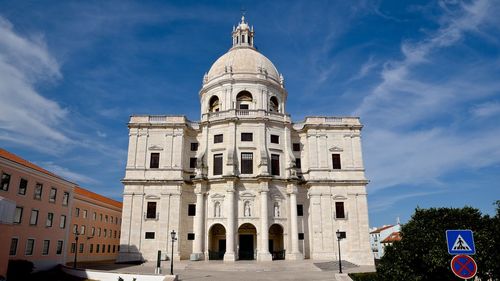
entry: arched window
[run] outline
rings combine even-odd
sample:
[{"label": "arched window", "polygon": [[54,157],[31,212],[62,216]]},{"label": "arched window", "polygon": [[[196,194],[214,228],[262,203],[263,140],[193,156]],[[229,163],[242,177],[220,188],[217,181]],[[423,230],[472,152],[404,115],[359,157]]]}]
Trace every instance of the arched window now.
[{"label": "arched window", "polygon": [[237,103],[237,109],[241,109],[246,110],[250,109],[249,107],[253,100],[251,93],[247,91],[240,91],[236,97]]},{"label": "arched window", "polygon": [[220,109],[220,105],[219,98],[217,96],[213,96],[210,98],[209,105],[209,112],[218,112]]},{"label": "arched window", "polygon": [[278,99],[274,96],[270,98],[269,109],[269,111],[274,112],[279,112],[279,104]]}]

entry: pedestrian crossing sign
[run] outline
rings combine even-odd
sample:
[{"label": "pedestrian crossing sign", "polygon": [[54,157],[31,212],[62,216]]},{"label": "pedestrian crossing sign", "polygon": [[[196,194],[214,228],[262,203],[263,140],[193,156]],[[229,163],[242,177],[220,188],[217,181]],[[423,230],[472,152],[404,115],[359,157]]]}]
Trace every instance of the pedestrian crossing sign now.
[{"label": "pedestrian crossing sign", "polygon": [[448,249],[449,254],[456,255],[460,254],[471,255],[475,254],[475,247],[473,238],[473,234],[471,230],[446,230],[446,234]]}]

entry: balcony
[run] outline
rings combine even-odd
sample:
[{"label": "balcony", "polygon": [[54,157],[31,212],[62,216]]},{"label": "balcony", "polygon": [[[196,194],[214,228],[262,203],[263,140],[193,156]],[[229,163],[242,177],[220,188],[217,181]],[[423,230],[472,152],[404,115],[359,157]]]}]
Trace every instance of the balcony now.
[{"label": "balcony", "polygon": [[268,119],[278,121],[287,122],[291,122],[290,116],[288,114],[284,114],[276,112],[270,112],[266,110],[260,110],[262,109],[254,110],[232,109],[230,110],[222,111],[206,113],[202,115],[202,122],[211,122],[223,120],[228,118],[249,119]]}]

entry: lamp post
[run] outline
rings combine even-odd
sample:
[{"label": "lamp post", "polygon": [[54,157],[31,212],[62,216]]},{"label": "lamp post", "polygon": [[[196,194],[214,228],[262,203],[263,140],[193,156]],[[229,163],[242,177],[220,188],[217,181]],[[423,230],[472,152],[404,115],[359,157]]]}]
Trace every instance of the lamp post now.
[{"label": "lamp post", "polygon": [[175,230],[172,230],[171,235],[172,242],[171,245],[172,243],[171,258],[170,256],[171,262],[171,270],[170,272],[172,276],[173,274],[173,256],[174,246],[174,242],[178,239],[176,238],[176,234]]},{"label": "lamp post", "polygon": [[74,232],[75,236],[75,250],[74,261],[73,268],[76,269],[77,260],[78,246],[78,241],[80,233],[78,232],[78,228],[76,228]]},{"label": "lamp post", "polygon": [[339,256],[339,273],[342,274],[342,269],[341,258],[340,241],[340,240],[344,238],[343,236],[342,238],[342,231],[341,233],[338,229],[336,233],[336,234],[338,242]]}]

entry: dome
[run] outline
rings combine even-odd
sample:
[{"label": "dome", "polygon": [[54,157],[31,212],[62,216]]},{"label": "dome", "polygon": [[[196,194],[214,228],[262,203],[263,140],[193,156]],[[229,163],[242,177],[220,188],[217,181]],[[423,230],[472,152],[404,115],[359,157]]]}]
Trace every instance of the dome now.
[{"label": "dome", "polygon": [[207,83],[211,80],[219,77],[227,73],[240,74],[262,74],[278,82],[280,81],[280,76],[276,68],[269,59],[251,47],[236,47],[231,49],[214,63],[207,74]]}]

